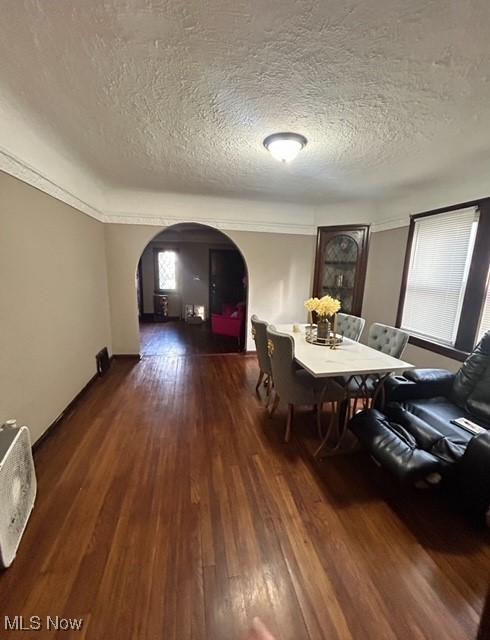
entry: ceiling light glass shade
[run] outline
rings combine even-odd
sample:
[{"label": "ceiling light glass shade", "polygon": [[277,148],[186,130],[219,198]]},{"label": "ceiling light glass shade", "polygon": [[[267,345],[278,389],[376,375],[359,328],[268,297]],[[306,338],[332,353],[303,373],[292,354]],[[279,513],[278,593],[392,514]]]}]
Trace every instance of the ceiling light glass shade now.
[{"label": "ceiling light glass shade", "polygon": [[265,138],[263,144],[270,152],[273,157],[282,162],[288,162],[293,160],[297,156],[299,152],[307,143],[307,139],[303,135],[287,132],[289,133],[281,133],[273,134]]}]

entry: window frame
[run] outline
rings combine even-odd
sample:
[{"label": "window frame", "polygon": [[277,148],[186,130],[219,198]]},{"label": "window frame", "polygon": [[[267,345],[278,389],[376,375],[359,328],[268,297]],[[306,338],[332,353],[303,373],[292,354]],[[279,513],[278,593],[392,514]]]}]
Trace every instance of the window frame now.
[{"label": "window frame", "polygon": [[483,303],[482,310],[478,327],[478,336],[481,334],[479,334],[481,327],[481,323],[483,319],[485,313],[485,309],[488,304],[489,308],[489,313],[490,311],[490,267],[487,279],[487,286],[485,298]]},{"label": "window frame", "polygon": [[[154,293],[165,294],[177,293],[179,289],[179,280],[178,265],[177,258],[178,260],[179,249],[174,247],[154,247],[153,251],[154,273]],[[173,289],[164,289],[160,288],[159,273],[159,258],[158,260],[159,253],[166,252],[170,251],[176,254],[176,287]]]},{"label": "window frame", "polygon": [[426,338],[410,335],[409,343],[422,348],[459,361],[464,361],[468,355],[473,350],[477,337],[485,301],[487,282],[490,264],[490,198],[485,198],[411,215],[402,278],[396,322],[396,327],[401,328],[414,234],[416,221],[422,218],[450,212],[472,207],[477,207],[479,214],[479,219],[460,316],[456,338],[454,346],[448,346]]}]

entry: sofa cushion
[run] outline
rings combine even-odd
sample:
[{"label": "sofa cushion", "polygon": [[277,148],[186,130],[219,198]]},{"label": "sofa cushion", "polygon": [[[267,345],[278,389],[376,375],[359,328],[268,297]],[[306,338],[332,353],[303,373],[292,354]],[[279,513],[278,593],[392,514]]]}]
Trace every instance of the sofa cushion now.
[{"label": "sofa cushion", "polygon": [[489,427],[481,420],[477,419],[471,414],[453,403],[445,397],[434,397],[436,398],[425,399],[409,400],[398,403],[391,403],[387,405],[386,410],[387,415],[390,415],[390,405],[400,405],[402,408],[420,418],[431,427],[435,429],[443,435],[451,435],[455,433],[460,433],[466,443],[472,434],[461,427],[456,426],[450,421],[463,417],[468,419],[485,428]]},{"label": "sofa cushion", "polygon": [[442,461],[449,463],[457,462],[462,456],[468,443],[472,439],[472,434],[464,429],[449,422],[456,418],[463,417],[460,409],[443,398],[435,398],[430,401],[426,400],[397,403],[391,403],[386,406],[385,412],[390,421],[397,424],[402,424],[405,428],[415,438],[416,446],[429,452]]},{"label": "sofa cushion", "polygon": [[425,478],[433,473],[443,473],[448,466],[446,462],[419,447],[416,439],[407,426],[393,421],[378,411],[370,409],[359,413],[350,421],[349,427],[356,435],[362,444],[368,448],[371,454],[382,466],[387,468],[398,477],[401,481],[410,483]]}]

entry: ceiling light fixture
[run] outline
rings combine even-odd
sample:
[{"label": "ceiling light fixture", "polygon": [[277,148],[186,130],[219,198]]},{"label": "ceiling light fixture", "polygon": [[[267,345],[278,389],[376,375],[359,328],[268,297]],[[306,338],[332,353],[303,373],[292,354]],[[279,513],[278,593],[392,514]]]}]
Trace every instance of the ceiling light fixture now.
[{"label": "ceiling light fixture", "polygon": [[277,133],[267,136],[263,142],[265,148],[271,153],[273,157],[282,162],[288,162],[294,159],[302,148],[304,148],[307,143],[307,139],[302,135],[296,133],[286,132],[281,133]]}]

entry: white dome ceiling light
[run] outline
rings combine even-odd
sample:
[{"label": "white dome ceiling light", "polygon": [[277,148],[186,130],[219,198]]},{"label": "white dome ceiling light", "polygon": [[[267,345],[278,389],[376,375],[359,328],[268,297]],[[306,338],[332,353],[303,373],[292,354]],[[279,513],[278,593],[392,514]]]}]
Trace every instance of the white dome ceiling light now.
[{"label": "white dome ceiling light", "polygon": [[263,142],[264,146],[272,155],[276,159],[282,162],[287,162],[292,161],[307,144],[307,140],[303,135],[289,132],[285,132],[281,133],[277,133],[267,136]]}]

